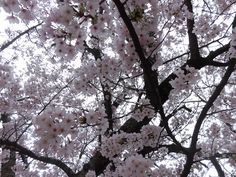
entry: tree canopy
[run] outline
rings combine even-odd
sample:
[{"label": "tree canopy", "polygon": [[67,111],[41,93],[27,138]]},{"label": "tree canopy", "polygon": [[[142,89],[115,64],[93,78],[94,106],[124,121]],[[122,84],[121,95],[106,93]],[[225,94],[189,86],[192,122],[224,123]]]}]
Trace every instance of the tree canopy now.
[{"label": "tree canopy", "polygon": [[84,177],[188,177],[217,175],[221,177],[236,175],[236,15],[236,0],[198,0],[97,0],[1,0],[0,5],[0,13],[6,16],[7,25],[0,31],[5,40],[0,46],[0,123],[1,177],[10,177],[52,176]]}]

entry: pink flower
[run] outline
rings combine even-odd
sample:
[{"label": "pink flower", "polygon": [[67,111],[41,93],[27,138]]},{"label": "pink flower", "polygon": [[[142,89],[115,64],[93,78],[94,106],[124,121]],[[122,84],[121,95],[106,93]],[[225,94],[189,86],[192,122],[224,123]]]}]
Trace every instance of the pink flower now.
[{"label": "pink flower", "polygon": [[19,17],[27,22],[33,20],[34,19],[31,13],[32,12],[26,9],[21,9],[20,14],[19,12]]},{"label": "pink flower", "polygon": [[0,7],[3,7],[4,10],[9,13],[15,12],[19,12],[20,10],[20,5],[18,1],[19,0],[2,0],[0,3]]},{"label": "pink flower", "polygon": [[9,22],[14,24],[17,23],[18,24],[19,23],[19,19],[15,16],[11,15],[12,16],[9,16],[6,18]]}]

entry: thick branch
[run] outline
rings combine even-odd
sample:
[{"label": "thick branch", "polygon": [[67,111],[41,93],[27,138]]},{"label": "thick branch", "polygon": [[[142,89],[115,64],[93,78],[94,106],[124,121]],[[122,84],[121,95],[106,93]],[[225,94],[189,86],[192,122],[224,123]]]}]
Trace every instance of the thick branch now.
[{"label": "thick branch", "polygon": [[202,111],[200,114],[200,115],[194,128],[194,129],[191,142],[189,154],[187,156],[187,160],[182,174],[181,177],[187,177],[190,172],[191,167],[193,163],[194,155],[196,151],[196,147],[201,126],[203,122],[206,117],[208,111],[212,106],[214,102],[220,94],[223,89],[227,83],[232,73],[233,73],[236,62],[236,60],[235,59],[231,59],[229,66],[226,71],[221,81],[207,102]]},{"label": "thick branch", "polygon": [[182,149],[179,145],[178,147],[176,144],[163,145],[161,144],[156,147],[145,147],[137,153],[144,155],[142,156],[144,156],[149,153],[151,153],[157,151],[161,148],[166,148],[168,149],[168,153],[178,153],[185,154],[186,151],[183,151],[183,147]]},{"label": "thick branch", "polygon": [[107,117],[106,117],[108,120],[109,126],[107,131],[113,130],[113,126],[112,113],[112,96],[110,92],[108,90],[108,85],[105,86],[102,84],[101,83],[103,91],[104,103],[105,111],[107,115]]},{"label": "thick branch", "polygon": [[42,156],[38,155],[22,146],[14,142],[7,140],[0,139],[0,146],[5,148],[8,149],[19,152],[21,154],[23,154],[32,158],[36,160],[50,164],[56,165],[58,167],[64,171],[68,176],[69,177],[74,177],[75,175],[71,168],[69,168],[66,164],[61,161],[60,160],[49,157]]},{"label": "thick branch", "polygon": [[131,37],[137,53],[141,61],[144,64],[145,57],[143,51],[143,50],[139,41],[138,35],[137,34],[132,23],[127,14],[124,7],[124,4],[119,1],[121,0],[113,0],[113,1],[115,4],[120,14],[120,15],[124,22],[128,30]]},{"label": "thick branch", "polygon": [[95,171],[95,172],[97,176],[101,174],[105,169],[106,167],[110,162],[110,160],[102,156],[102,155],[98,150],[89,161],[88,163],[84,164],[82,170],[79,171],[76,175],[76,177],[85,177],[85,176],[89,170],[91,170]]},{"label": "thick branch", "polygon": [[[187,25],[188,31],[189,45],[191,58],[192,60],[196,60],[200,58],[201,58],[200,55],[198,42],[196,34],[193,33],[194,23],[194,18],[193,20],[194,16],[192,19],[187,18]],[[193,13],[193,9],[192,5],[191,0],[185,0],[185,5],[186,5],[189,12],[192,13]]]},{"label": "thick branch", "polygon": [[216,158],[217,157],[212,156],[210,159],[215,168],[217,172],[219,177],[225,177],[225,174],[219,163]]},{"label": "thick branch", "polygon": [[210,62],[214,60],[212,59],[214,59],[218,56],[222,54],[227,51],[228,51],[229,47],[230,47],[230,43],[227,44],[219,48],[214,51],[211,51],[207,57],[205,59]]},{"label": "thick branch", "polygon": [[129,32],[130,36],[132,40],[136,51],[138,55],[141,62],[141,66],[144,72],[144,78],[145,88],[147,96],[150,101],[150,102],[157,112],[159,106],[158,105],[158,97],[156,92],[156,88],[158,88],[157,72],[156,74],[156,72],[152,70],[152,65],[145,57],[143,50],[139,41],[139,39],[134,27],[125,10],[124,5],[124,4],[119,1],[121,0],[113,0],[119,12],[121,17],[125,24]]}]

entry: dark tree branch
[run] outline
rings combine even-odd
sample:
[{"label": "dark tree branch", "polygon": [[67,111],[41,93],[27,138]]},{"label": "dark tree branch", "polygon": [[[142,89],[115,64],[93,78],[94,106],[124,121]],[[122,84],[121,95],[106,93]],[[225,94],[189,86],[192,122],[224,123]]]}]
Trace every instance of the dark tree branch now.
[{"label": "dark tree branch", "polygon": [[[214,59],[218,56],[224,53],[225,52],[227,52],[230,46],[230,43],[229,43],[225,45],[224,45],[221,47],[213,51],[211,51],[207,57],[204,57],[205,59],[208,63],[208,65],[213,65],[211,64],[213,60]],[[166,61],[162,63],[165,64],[166,64],[173,61],[186,55],[190,54],[189,50],[188,52],[183,53]],[[202,46],[198,49],[201,49],[207,46],[208,45],[210,44],[207,44]],[[216,66],[218,65],[214,65],[212,66]],[[227,63],[222,63],[225,64]]]},{"label": "dark tree branch", "polygon": [[219,48],[214,51],[211,51],[207,57],[205,57],[205,61],[206,59],[209,63],[218,56],[222,54],[227,51],[228,51],[229,47],[230,47],[230,43],[227,44]]},{"label": "dark tree branch", "polygon": [[42,156],[35,153],[20,145],[15,142],[12,142],[8,140],[0,139],[0,146],[4,148],[9,149],[13,151],[20,152],[18,153],[23,154],[36,160],[50,164],[55,165],[64,171],[68,176],[69,177],[75,177],[75,173],[73,172],[71,168],[69,168],[66,164],[61,161],[60,160],[49,157]]},{"label": "dark tree branch", "polygon": [[112,96],[109,90],[108,89],[108,85],[106,85],[104,86],[101,82],[103,92],[104,102],[105,111],[107,115],[106,117],[108,120],[109,127],[108,128],[107,133],[110,133],[108,132],[113,130],[113,123],[112,116],[113,118],[112,105]]},{"label": "dark tree branch", "polygon": [[145,63],[145,57],[143,51],[143,50],[139,41],[139,39],[134,27],[132,23],[125,10],[123,3],[120,2],[120,0],[113,0],[113,1],[115,4],[120,14],[120,15],[126,26],[132,39],[133,43],[135,47],[135,49],[140,59],[143,64]]},{"label": "dark tree branch", "polygon": [[[186,65],[188,65],[195,68],[196,69],[200,69],[206,66],[228,66],[229,64],[229,62],[224,63],[213,61],[216,57],[228,51],[230,43],[227,44],[219,48],[214,51],[210,52],[210,53],[207,57],[203,58],[201,58],[197,61],[196,59],[195,61],[193,60],[191,59],[185,63],[185,64],[180,67],[182,70],[186,70]],[[170,83],[170,81],[175,79],[177,77],[175,73],[173,72],[159,85],[159,89],[162,99],[162,104],[169,99],[168,98],[168,97],[171,90],[173,89]],[[190,61],[194,61],[195,62],[188,62]]]},{"label": "dark tree branch", "polygon": [[[147,125],[150,121],[150,119],[146,117],[143,121],[139,122],[132,118],[129,119],[121,126],[120,131],[123,131],[127,133],[134,133],[134,132],[138,133],[142,127],[143,125]],[[159,93],[160,91],[161,103],[163,104],[167,101],[171,90],[173,89],[170,83],[171,80],[176,78],[177,76],[173,73],[169,75],[158,87]],[[100,167],[104,170],[109,163],[109,160],[104,157],[100,155],[97,155],[95,154],[92,161],[99,160],[97,161],[102,161],[105,166],[102,167],[100,164]],[[211,57],[208,59],[216,57],[219,55],[227,51],[228,49],[227,43],[227,45],[220,48],[212,52]],[[206,66],[206,62],[202,61],[204,60],[202,58],[201,61],[194,63],[193,62],[190,66],[200,69]],[[88,168],[92,165],[87,165],[87,168],[85,168],[80,172],[86,174],[85,171],[87,172],[90,169]],[[184,71],[187,64],[187,63],[180,68]],[[176,153],[179,153],[179,151],[176,151]],[[91,162],[91,159],[89,163],[88,161],[88,164]],[[171,149],[170,152],[172,152]],[[214,53],[214,57],[213,56]]]},{"label": "dark tree branch", "polygon": [[144,155],[143,156],[145,156],[147,154],[157,151],[161,148],[166,148],[168,149],[168,153],[177,153],[186,154],[186,150],[183,151],[183,150],[184,149],[179,146],[175,144],[163,145],[161,144],[156,147],[148,147],[150,146],[145,147],[137,153]]},{"label": "dark tree branch", "polygon": [[[188,36],[189,40],[189,46],[190,50],[191,60],[199,60],[197,59],[201,58],[199,50],[198,40],[196,34],[193,33],[194,23],[195,23],[194,21],[194,17],[191,19],[187,19]],[[189,12],[192,13],[193,13],[193,9],[192,5],[191,0],[185,0],[185,5],[186,5]]]},{"label": "dark tree branch", "polygon": [[118,10],[120,15],[126,26],[129,32],[130,36],[132,40],[136,51],[139,57],[141,64],[141,66],[144,72],[144,80],[146,93],[147,97],[150,101],[150,102],[156,111],[158,110],[158,97],[156,91],[156,90],[158,87],[157,72],[152,70],[152,65],[146,58],[143,52],[143,50],[139,41],[139,39],[134,27],[132,23],[125,10],[124,5],[119,1],[121,0],[113,0]]},{"label": "dark tree branch", "polygon": [[95,171],[95,172],[97,176],[101,174],[105,169],[106,167],[110,162],[111,161],[103,156],[102,155],[98,150],[89,161],[88,163],[84,164],[82,170],[79,171],[76,175],[76,177],[85,177],[85,176],[89,170],[91,170]]},{"label": "dark tree branch", "polygon": [[204,157],[201,159],[197,159],[199,160],[194,161],[194,163],[200,162],[204,160],[210,160],[211,162],[214,166],[217,172],[219,177],[224,177],[225,175],[225,174],[217,159],[217,158],[222,159],[230,158],[234,158],[236,157],[236,153],[216,153],[213,155],[208,157]]},{"label": "dark tree branch", "polygon": [[157,78],[157,72],[152,70],[152,64],[149,63],[145,57],[141,46],[139,40],[138,36],[131,21],[125,11],[125,9],[122,3],[118,0],[113,0],[113,1],[116,5],[121,17],[123,20],[129,32],[135,47],[137,53],[140,59],[141,63],[141,67],[143,68],[144,74],[144,78],[145,88],[146,94],[150,101],[150,102],[157,112],[159,109],[160,116],[161,114],[163,124],[168,134],[176,145],[177,145],[184,150],[184,149],[181,145],[176,139],[172,133],[168,124],[168,122],[166,119],[162,105],[162,99],[160,95],[160,93],[158,89],[159,86]]},{"label": "dark tree branch", "polygon": [[236,14],[232,23],[232,28],[235,28],[236,26]]},{"label": "dark tree branch", "polygon": [[207,102],[202,111],[197,121],[193,131],[191,143],[190,148],[190,150],[187,156],[187,158],[182,175],[180,176],[183,177],[187,177],[190,172],[191,167],[193,163],[194,156],[197,150],[196,147],[201,126],[203,122],[207,115],[208,110],[210,109],[214,102],[220,94],[223,89],[227,83],[230,77],[234,70],[235,64],[236,66],[236,61],[235,59],[231,59],[228,67],[221,81]]},{"label": "dark tree branch", "polygon": [[215,168],[217,172],[219,177],[225,177],[225,174],[219,163],[216,158],[217,157],[212,156],[211,158],[210,156],[210,159]]},{"label": "dark tree branch", "polygon": [[39,115],[51,104],[53,100],[55,100],[56,97],[66,88],[73,82],[74,78],[70,80],[66,85],[61,88],[60,88],[58,92],[51,97],[53,98],[49,98],[51,99],[43,106],[43,108],[36,114]]},{"label": "dark tree branch", "polygon": [[236,153],[231,152],[225,153],[218,153],[218,152],[210,156],[206,157],[204,157],[193,162],[195,163],[205,160],[209,160],[213,157],[214,158],[225,159],[232,158],[236,158]]},{"label": "dark tree branch", "polygon": [[178,142],[178,141],[173,134],[170,128],[168,123],[168,119],[165,114],[164,112],[164,108],[163,108],[161,100],[160,93],[157,87],[156,91],[158,100],[157,99],[158,103],[159,108],[158,106],[160,117],[161,115],[161,122],[160,126],[162,126],[162,124],[165,129],[168,135],[172,140],[175,144],[179,148],[184,152],[187,150],[182,146],[180,142]]},{"label": "dark tree branch", "polygon": [[36,25],[31,27],[23,32],[19,34],[14,38],[10,41],[4,43],[0,48],[0,52],[1,52],[11,45],[12,44],[21,37],[26,34],[32,30],[36,28],[42,24],[42,22]]}]

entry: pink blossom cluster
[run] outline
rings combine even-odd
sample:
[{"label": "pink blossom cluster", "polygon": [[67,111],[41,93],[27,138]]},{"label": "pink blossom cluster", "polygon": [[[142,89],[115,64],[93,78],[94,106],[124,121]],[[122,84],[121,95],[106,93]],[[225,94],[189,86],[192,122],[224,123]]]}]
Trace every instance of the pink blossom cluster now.
[{"label": "pink blossom cluster", "polygon": [[116,77],[119,72],[118,69],[121,64],[120,64],[119,60],[117,60],[113,58],[106,56],[105,55],[103,59],[98,61],[96,65],[97,68],[99,68],[99,73],[97,74],[101,77],[111,79],[115,77]]},{"label": "pink blossom cluster", "polygon": [[151,147],[157,147],[161,132],[161,127],[153,125],[145,125],[147,126],[143,126],[141,130],[141,138],[144,146]]},{"label": "pink blossom cluster", "polygon": [[220,137],[220,126],[218,124],[214,123],[213,123],[208,130],[209,136],[213,138],[216,137]]},{"label": "pink blossom cluster", "polygon": [[[135,52],[134,45],[132,44],[127,43],[125,40],[122,40],[124,36],[123,36],[119,39],[115,40],[115,46],[114,46],[116,49],[120,58],[121,58],[123,62],[122,64],[125,69],[130,70],[132,69],[135,64],[138,60],[137,59],[137,53]],[[120,32],[124,34],[122,35],[126,35],[126,32]]]},{"label": "pink blossom cluster", "polygon": [[106,35],[107,27],[109,24],[109,16],[102,14],[104,13],[99,13],[99,8],[104,10],[108,7],[103,7],[105,3],[99,5],[99,1],[80,1],[79,3],[75,1],[67,1],[63,3],[59,3],[59,5],[50,12],[49,16],[41,29],[40,32],[42,40],[53,40],[53,46],[55,46],[55,50],[58,56],[66,57],[72,59],[78,52],[82,52],[84,48],[84,42],[87,38],[89,33],[94,36],[99,35],[101,38],[105,33]]},{"label": "pink blossom cluster", "polygon": [[170,19],[174,17],[176,19],[177,23],[183,22],[186,18],[191,19],[192,17],[192,13],[190,13],[185,5],[183,5],[183,0],[179,1],[173,0],[175,1],[167,1],[166,4],[162,4],[162,8],[161,9],[163,10],[163,14],[168,18],[166,19]]},{"label": "pink blossom cluster", "polygon": [[35,18],[33,13],[32,13],[35,8],[36,4],[37,5],[35,0],[2,0],[0,3],[0,7],[1,7],[8,13],[12,15],[7,17],[7,19],[12,23],[19,23],[19,18],[26,22],[28,22],[34,19]]},{"label": "pink blossom cluster", "polygon": [[[191,87],[196,81],[197,80],[199,79],[198,74],[197,72],[199,71],[192,67],[187,67],[186,70],[188,71],[185,71],[181,69],[177,69],[175,72],[176,76],[177,74],[177,78],[174,78],[176,79],[170,81],[171,85],[175,90],[175,91],[189,89],[187,88],[191,88]],[[183,73],[185,72],[189,72],[187,74]]]},{"label": "pink blossom cluster", "polygon": [[50,109],[52,110],[47,110],[45,111],[34,119],[33,124],[35,127],[35,132],[39,138],[37,145],[38,150],[48,150],[51,148],[60,148],[56,146],[59,143],[63,143],[65,139],[64,138],[68,136],[70,133],[70,135],[74,134],[74,129],[77,125],[77,120],[74,114],[70,113],[67,113],[65,110],[61,109]]},{"label": "pink blossom cluster", "polygon": [[[108,167],[103,174],[102,174],[98,176],[105,177],[148,177],[157,177],[159,173],[152,169],[153,165],[153,162],[149,159],[147,159],[143,157],[140,155],[135,154],[131,156],[126,158],[124,161],[120,162],[114,162],[114,163],[116,166],[116,170],[114,171],[109,170],[109,168],[111,168],[109,164]],[[90,170],[90,171],[87,172],[86,177],[96,177],[96,176],[95,172]]]},{"label": "pink blossom cluster", "polygon": [[195,22],[195,27],[194,25],[193,33],[194,33],[199,36],[205,41],[210,41],[212,40],[219,35],[222,30],[222,25],[220,24],[210,24],[209,22],[211,17],[207,15],[201,15],[198,20],[198,21]]},{"label": "pink blossom cluster", "polygon": [[129,134],[125,133],[121,133],[123,134],[114,134],[112,137],[108,138],[104,138],[104,142],[102,143],[101,150],[102,155],[112,160],[115,155],[120,155],[124,150],[128,148],[129,149],[132,151],[139,149],[143,146],[141,140],[141,135],[136,133]]},{"label": "pink blossom cluster", "polygon": [[144,108],[140,108],[136,109],[132,115],[133,118],[139,122],[143,120],[144,118],[148,116],[149,117],[154,117],[155,115],[155,111],[153,109],[146,107],[142,107]]},{"label": "pink blossom cluster", "polygon": [[[157,169],[156,168],[153,172],[152,171],[153,175],[152,177],[175,177],[180,175],[176,172],[177,171],[172,169],[172,168],[167,167],[167,166],[166,164],[163,164],[159,165]],[[178,170],[178,167],[177,168]]]},{"label": "pink blossom cluster", "polygon": [[150,101],[147,99],[141,99],[138,104],[139,105],[141,105],[137,107],[132,115],[133,118],[139,122],[143,120],[146,117],[154,117],[156,114],[153,107],[150,105]]},{"label": "pink blossom cluster", "polygon": [[103,144],[102,142],[101,151],[102,155],[110,159],[114,158],[115,155],[121,155],[121,154],[124,150],[128,150],[130,153],[134,153],[134,152],[139,150],[146,146],[156,147],[158,144],[159,137],[161,132],[161,128],[157,126],[151,125],[147,125],[142,128],[140,133],[129,133],[131,134],[125,133],[115,134],[109,138],[105,138]]},{"label": "pink blossom cluster", "polygon": [[10,156],[9,152],[11,152],[9,150],[5,149],[4,151],[2,148],[0,152],[1,156],[0,161],[1,163],[5,163],[9,160]]},{"label": "pink blossom cluster", "polygon": [[97,132],[98,134],[102,134],[105,133],[109,126],[108,124],[108,120],[105,118],[107,115],[104,110],[103,108],[99,108],[94,111],[95,110],[90,110],[89,112],[85,114],[85,119],[86,125],[91,126],[96,126],[97,128]]},{"label": "pink blossom cluster", "polygon": [[229,1],[223,0],[217,0],[217,4],[220,11],[224,11],[228,6],[228,3],[231,3]]}]

